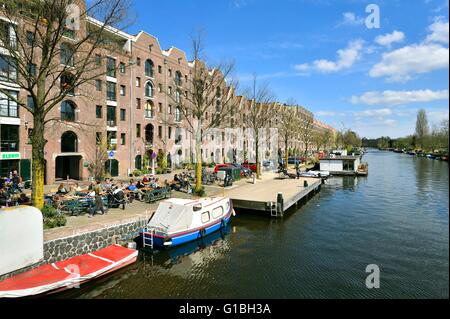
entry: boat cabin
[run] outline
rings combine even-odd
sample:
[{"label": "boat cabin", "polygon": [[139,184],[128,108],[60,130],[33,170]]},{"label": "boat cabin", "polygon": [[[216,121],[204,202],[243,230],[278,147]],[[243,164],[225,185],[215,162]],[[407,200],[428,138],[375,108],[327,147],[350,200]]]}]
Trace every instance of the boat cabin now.
[{"label": "boat cabin", "polygon": [[201,227],[223,218],[227,215],[231,206],[229,198],[208,198],[195,200],[172,198],[160,203],[159,207],[150,221],[148,227],[158,228],[170,234],[182,231],[186,231],[197,227]]},{"label": "boat cabin", "polygon": [[333,175],[358,175],[358,169],[361,164],[361,160],[360,156],[331,156],[320,160],[320,171],[329,171]]}]

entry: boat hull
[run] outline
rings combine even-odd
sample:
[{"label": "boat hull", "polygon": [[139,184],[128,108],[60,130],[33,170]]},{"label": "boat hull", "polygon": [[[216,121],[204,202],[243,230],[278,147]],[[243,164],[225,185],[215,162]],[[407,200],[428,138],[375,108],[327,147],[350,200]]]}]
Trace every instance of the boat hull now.
[{"label": "boat hull", "polygon": [[[212,224],[200,229],[196,229],[172,235],[165,237],[154,235],[153,238],[153,248],[160,249],[174,247],[178,246],[197,240],[201,239],[226,227],[229,223],[231,218],[232,212],[230,212],[226,217]],[[145,245],[150,247],[151,243],[150,234],[145,233],[147,236],[144,235],[144,232],[140,232],[140,239],[142,243],[145,237]]]},{"label": "boat hull", "polygon": [[30,271],[15,276],[0,282],[0,298],[19,298],[40,295],[52,294],[76,287],[87,282],[101,277],[125,267],[137,261],[138,251],[132,250],[117,245],[113,245],[103,249],[92,253],[74,257],[67,260],[41,266]]}]

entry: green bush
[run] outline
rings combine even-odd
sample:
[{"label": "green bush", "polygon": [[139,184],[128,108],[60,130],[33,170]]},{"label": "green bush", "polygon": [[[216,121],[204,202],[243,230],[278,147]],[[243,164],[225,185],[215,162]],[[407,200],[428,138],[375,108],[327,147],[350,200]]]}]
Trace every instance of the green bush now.
[{"label": "green bush", "polygon": [[195,189],[193,193],[197,196],[201,197],[205,197],[207,196],[206,191],[204,186],[202,186],[199,191],[195,191]]},{"label": "green bush", "polygon": [[56,208],[50,205],[46,205],[42,210],[42,212],[44,220],[44,229],[49,229],[53,228],[62,227],[66,225],[67,221],[66,216],[58,212]]},{"label": "green bush", "polygon": [[134,177],[138,177],[142,175],[142,171],[140,170],[136,170],[138,169],[134,170],[132,174]]}]

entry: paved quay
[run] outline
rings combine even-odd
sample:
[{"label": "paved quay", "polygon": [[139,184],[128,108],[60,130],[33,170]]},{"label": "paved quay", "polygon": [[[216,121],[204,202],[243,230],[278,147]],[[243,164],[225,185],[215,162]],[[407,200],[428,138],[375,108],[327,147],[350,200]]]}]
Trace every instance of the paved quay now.
[{"label": "paved quay", "polygon": [[[240,208],[235,204],[240,200],[250,200],[263,203],[277,201],[277,193],[282,192],[285,199],[285,210],[296,203],[290,203],[291,200],[297,202],[296,196],[304,190],[303,184],[306,179],[312,187],[321,181],[313,179],[308,179],[302,178],[298,180],[277,180],[278,174],[270,172],[265,172],[262,177],[253,184],[253,179],[243,179],[235,183],[232,187],[225,189],[219,185],[209,186],[205,186],[208,196],[226,196],[232,198],[235,207]],[[159,202],[151,204],[135,201],[131,204],[127,205],[125,210],[119,209],[110,209],[108,213],[104,215],[95,215],[94,218],[90,218],[86,215],[80,216],[73,216],[67,217],[67,222],[66,226],[47,230],[44,231],[44,241],[50,241],[68,237],[110,228],[119,225],[148,220],[157,209]],[[196,197],[180,192],[172,192],[172,198],[181,198],[192,199]]]},{"label": "paved quay", "polygon": [[[277,212],[282,214],[303,199],[320,188],[321,184],[321,180],[312,178],[288,179],[278,179],[278,174],[272,173],[267,173],[253,185],[248,183],[239,187],[225,191],[225,195],[231,198],[235,208],[248,209],[256,211],[267,212],[271,212],[270,203],[275,204],[277,203],[279,192],[283,197],[283,207]],[[309,185],[305,188],[305,182]]]}]

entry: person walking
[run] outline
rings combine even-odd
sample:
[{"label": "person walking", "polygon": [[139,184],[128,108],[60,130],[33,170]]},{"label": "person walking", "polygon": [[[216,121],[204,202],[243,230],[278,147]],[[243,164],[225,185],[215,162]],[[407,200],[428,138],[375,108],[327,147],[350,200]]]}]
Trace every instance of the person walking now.
[{"label": "person walking", "polygon": [[93,209],[93,210],[90,211],[89,218],[93,218],[96,213],[100,211],[101,213],[101,215],[103,215],[107,213],[107,210],[105,209],[103,199],[101,194],[102,192],[102,190],[100,186],[100,182],[97,182],[94,188],[95,198],[95,205]]}]

